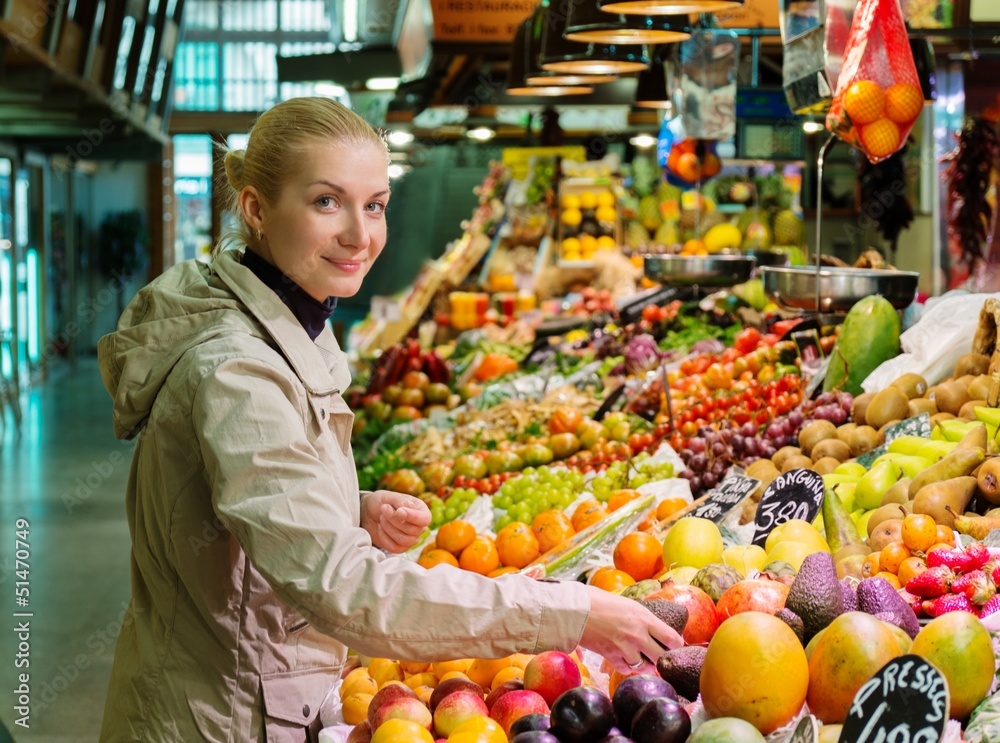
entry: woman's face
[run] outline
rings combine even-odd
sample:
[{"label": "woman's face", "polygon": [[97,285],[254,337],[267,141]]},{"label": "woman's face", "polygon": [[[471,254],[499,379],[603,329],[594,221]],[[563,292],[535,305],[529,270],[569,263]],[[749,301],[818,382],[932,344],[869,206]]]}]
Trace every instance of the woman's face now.
[{"label": "woman's face", "polygon": [[317,301],[324,301],[328,296],[348,297],[357,293],[366,274],[386,243],[385,209],[389,199],[386,152],[373,143],[329,144],[317,143],[307,147],[290,170],[290,176],[276,204],[259,204],[263,236],[261,254]]}]

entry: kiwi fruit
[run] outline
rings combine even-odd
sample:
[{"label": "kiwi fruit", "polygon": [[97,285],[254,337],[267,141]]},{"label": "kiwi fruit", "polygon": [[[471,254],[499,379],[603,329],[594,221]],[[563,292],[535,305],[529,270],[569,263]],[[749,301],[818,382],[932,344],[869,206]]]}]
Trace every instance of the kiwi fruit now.
[{"label": "kiwi fruit", "polygon": [[802,452],[812,457],[812,451],[815,446],[823,440],[837,437],[837,429],[835,424],[828,420],[817,419],[804,426],[798,433],[798,442]]},{"label": "kiwi fruit", "polygon": [[930,421],[932,428],[940,422],[944,420],[953,419],[956,417],[954,414],[946,412],[939,412],[932,415]]},{"label": "kiwi fruit", "polygon": [[825,456],[814,460],[811,469],[821,475],[831,473],[842,462],[838,459],[831,456]]},{"label": "kiwi fruit", "polygon": [[871,426],[865,425],[856,428],[851,437],[851,450],[852,456],[856,457],[874,448],[878,445],[878,431]]},{"label": "kiwi fruit", "polygon": [[785,473],[795,469],[805,468],[810,470],[813,465],[812,459],[804,454],[793,454],[785,458],[781,467],[781,472]]},{"label": "kiwi fruit", "polygon": [[963,404],[956,417],[968,420],[976,420],[975,407],[980,406],[986,406],[987,404],[986,399],[971,399]]},{"label": "kiwi fruit", "polygon": [[777,450],[774,455],[772,455],[771,460],[775,466],[781,471],[783,467],[784,462],[788,457],[802,455],[803,453],[801,448],[796,446],[786,445]]},{"label": "kiwi fruit", "polygon": [[921,414],[933,415],[939,412],[935,400],[924,397],[909,399],[908,406],[909,410],[908,417],[914,417]]},{"label": "kiwi fruit", "polygon": [[817,460],[828,458],[836,459],[839,463],[851,458],[851,449],[849,444],[844,442],[838,437],[824,439],[816,444],[811,450],[809,455],[812,459]]},{"label": "kiwi fruit", "polygon": [[922,397],[928,389],[928,385],[924,377],[916,373],[910,372],[903,374],[892,382],[890,385],[902,391],[910,400]]},{"label": "kiwi fruit", "polygon": [[968,374],[977,375],[987,374],[989,370],[990,360],[990,356],[984,354],[974,353],[968,353],[959,358],[957,362],[952,376],[958,378]]},{"label": "kiwi fruit", "polygon": [[992,386],[992,377],[988,374],[983,374],[975,378],[968,387],[967,391],[972,399],[988,399]]},{"label": "kiwi fruit", "polygon": [[954,380],[939,384],[936,388],[933,398],[940,412],[946,412],[956,416],[962,407],[970,398],[967,389],[960,383]]},{"label": "kiwi fruit", "polygon": [[854,422],[859,425],[863,425],[867,422],[866,415],[867,409],[870,402],[875,397],[875,393],[864,392],[854,398],[852,405],[851,416]]},{"label": "kiwi fruit", "polygon": [[880,446],[885,443],[885,434],[887,429],[891,426],[901,422],[901,419],[894,419],[889,421],[888,421],[879,428],[877,433],[878,435],[878,445]]},{"label": "kiwi fruit", "polygon": [[890,386],[878,392],[870,402],[866,410],[866,424],[876,429],[880,429],[888,422],[892,420],[900,420],[909,414],[909,398],[897,387]]},{"label": "kiwi fruit", "polygon": [[837,437],[842,441],[850,445],[851,437],[858,424],[854,422],[848,422],[837,427]]}]

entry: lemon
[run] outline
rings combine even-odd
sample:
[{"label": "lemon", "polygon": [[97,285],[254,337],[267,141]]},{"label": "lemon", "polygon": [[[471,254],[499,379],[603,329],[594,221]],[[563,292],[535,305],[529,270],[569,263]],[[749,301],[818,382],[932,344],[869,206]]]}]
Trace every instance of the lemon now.
[{"label": "lemon", "polygon": [[597,194],[597,207],[614,207],[616,203],[615,195],[610,191],[602,191]]},{"label": "lemon", "polygon": [[728,223],[723,223],[711,227],[704,236],[703,241],[705,249],[710,253],[715,253],[725,249],[734,249],[739,248],[742,243],[743,236],[739,228],[735,225]]},{"label": "lemon", "polygon": [[617,244],[615,239],[609,235],[601,235],[597,240],[597,250],[612,250],[616,248]]},{"label": "lemon", "polygon": [[582,214],[579,208],[567,208],[561,214],[561,220],[563,224],[573,227],[579,226],[582,220]]},{"label": "lemon", "polygon": [[563,209],[580,209],[580,198],[575,194],[569,193],[563,195],[560,202]]},{"label": "lemon", "polygon": [[591,255],[597,250],[597,240],[593,235],[585,234],[580,237],[580,247],[581,253],[585,256]]},{"label": "lemon", "polygon": [[580,207],[582,209],[594,209],[598,203],[598,198],[597,194],[591,191],[584,191],[579,195]]},{"label": "lemon", "polygon": [[595,216],[598,222],[603,222],[612,223],[616,221],[617,217],[617,213],[613,206],[599,206],[595,212]]},{"label": "lemon", "polygon": [[564,254],[568,252],[575,253],[580,253],[580,240],[575,237],[570,237],[562,240],[561,247]]},{"label": "lemon", "polygon": [[688,517],[678,521],[668,530],[663,543],[663,562],[666,567],[687,566],[699,568],[712,563],[722,562],[723,542],[721,533],[715,523],[707,519],[695,517]]}]

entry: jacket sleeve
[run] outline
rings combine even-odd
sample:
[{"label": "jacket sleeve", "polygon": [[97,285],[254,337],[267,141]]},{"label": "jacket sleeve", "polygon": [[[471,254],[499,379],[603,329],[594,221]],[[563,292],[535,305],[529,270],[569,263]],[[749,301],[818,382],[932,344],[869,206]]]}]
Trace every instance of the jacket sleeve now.
[{"label": "jacket sleeve", "polygon": [[580,583],[546,584],[517,574],[490,579],[446,565],[428,570],[405,558],[388,556],[372,545],[368,533],[357,524],[348,500],[359,495],[337,484],[355,477],[337,477],[336,466],[354,467],[348,456],[340,464],[323,461],[305,433],[304,392],[289,371],[259,358],[227,359],[204,376],[194,397],[192,419],[210,483],[215,511],[256,567],[283,601],[296,608],[318,629],[363,654],[418,660],[495,656],[553,648],[569,650],[578,645],[589,610],[587,588]]}]

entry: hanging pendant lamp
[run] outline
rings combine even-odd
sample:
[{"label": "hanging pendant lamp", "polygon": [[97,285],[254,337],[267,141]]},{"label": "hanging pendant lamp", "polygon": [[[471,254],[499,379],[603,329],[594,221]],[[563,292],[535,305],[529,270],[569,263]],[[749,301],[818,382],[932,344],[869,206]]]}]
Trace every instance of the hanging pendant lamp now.
[{"label": "hanging pendant lamp", "polygon": [[665,60],[669,56],[664,52],[655,54],[649,70],[638,73],[634,105],[641,108],[672,110],[673,106],[667,81],[666,66]]},{"label": "hanging pendant lamp", "polygon": [[601,10],[595,0],[563,0],[566,4],[566,26],[564,34],[566,39],[583,43],[636,44],[661,44],[672,43],[690,38],[690,21],[687,15],[669,16],[650,16],[614,14]]},{"label": "hanging pendant lamp", "polygon": [[744,6],[744,0],[597,0],[598,7],[604,12],[634,15],[668,15],[695,13],[702,14],[730,10]]},{"label": "hanging pendant lamp", "polygon": [[649,65],[649,54],[645,46],[632,44],[628,45],[600,43],[584,44],[566,39],[563,35],[566,28],[566,14],[556,12],[543,0],[543,13],[536,13],[533,17],[532,35],[539,45],[539,64],[542,70],[570,74],[625,74],[646,69]]},{"label": "hanging pendant lamp", "polygon": [[[538,64],[540,37],[536,39],[534,35],[529,33],[527,38],[525,80],[528,85],[539,86],[566,85],[572,86],[583,85],[593,85],[615,81],[619,79],[617,75],[610,74],[560,73],[541,69]],[[539,4],[528,21],[532,23],[536,23],[540,26],[544,22],[541,17],[545,10],[544,4]]]},{"label": "hanging pendant lamp", "polygon": [[548,96],[581,95],[593,92],[593,87],[576,84],[570,85],[547,82],[543,85],[527,83],[528,64],[533,64],[536,57],[532,52],[529,40],[532,33],[532,16],[518,26],[512,43],[506,90],[506,94],[512,96]]}]

